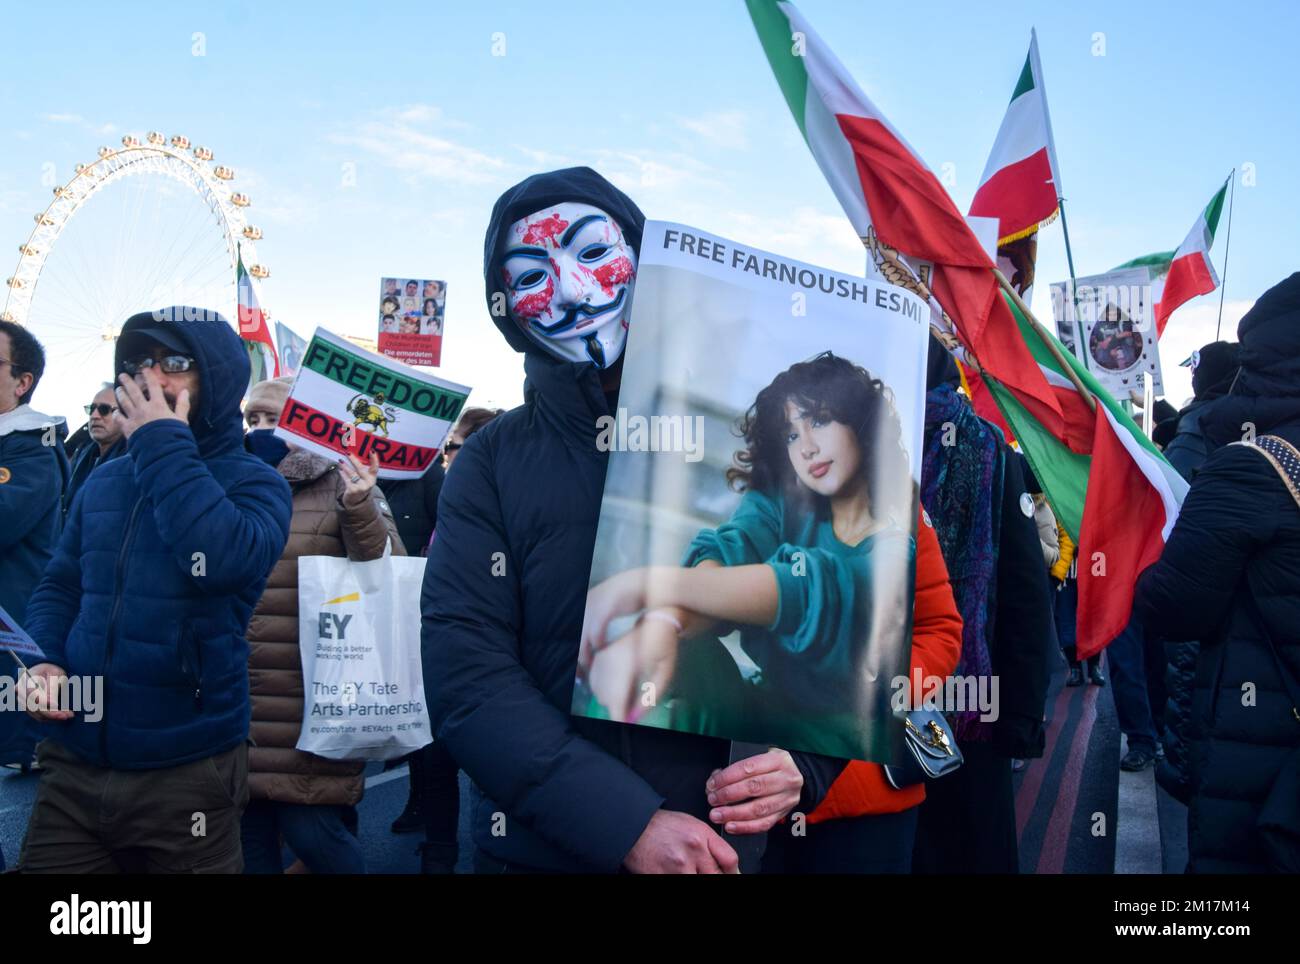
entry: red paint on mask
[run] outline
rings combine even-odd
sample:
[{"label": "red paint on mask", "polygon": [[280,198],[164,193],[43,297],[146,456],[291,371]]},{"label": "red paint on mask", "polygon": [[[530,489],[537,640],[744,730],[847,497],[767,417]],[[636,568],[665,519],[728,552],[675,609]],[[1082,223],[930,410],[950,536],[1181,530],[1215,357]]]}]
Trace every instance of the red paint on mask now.
[{"label": "red paint on mask", "polygon": [[629,282],[634,276],[634,270],[629,257],[620,257],[615,260],[599,268],[595,272],[596,277],[606,295],[612,296],[615,285]]},{"label": "red paint on mask", "polygon": [[569,223],[557,214],[553,214],[547,217],[528,224],[525,229],[522,240],[526,244],[535,244],[544,245],[548,243],[554,248],[557,244],[556,237],[569,227]]},{"label": "red paint on mask", "polygon": [[537,292],[521,298],[515,305],[515,315],[522,319],[532,320],[544,314],[549,307],[554,295],[554,288],[553,281],[548,278],[544,288]]}]

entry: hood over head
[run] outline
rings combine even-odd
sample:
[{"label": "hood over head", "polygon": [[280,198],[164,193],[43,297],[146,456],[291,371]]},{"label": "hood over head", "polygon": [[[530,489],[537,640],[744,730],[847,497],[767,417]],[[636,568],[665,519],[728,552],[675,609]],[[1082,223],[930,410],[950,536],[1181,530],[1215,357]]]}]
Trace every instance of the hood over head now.
[{"label": "hood over head", "polygon": [[1236,377],[1240,365],[1238,344],[1224,341],[1217,341],[1201,347],[1196,356],[1197,361],[1192,374],[1192,382],[1194,397],[1198,400],[1206,400],[1218,397],[1227,393]]},{"label": "hood over head", "polygon": [[953,356],[931,330],[929,334],[926,387],[927,391],[932,390],[944,384],[956,386],[960,384],[960,374]]},{"label": "hood over head", "polygon": [[250,363],[245,344],[226,319],[219,312],[188,306],[174,306],[131,316],[124,324],[115,348],[115,375],[120,372],[123,361],[151,340],[195,357],[201,391],[198,404],[190,413],[189,423],[202,455],[207,457],[226,450],[243,447],[243,424],[240,406],[250,378]]},{"label": "hood over head", "polygon": [[633,201],[597,172],[587,167],[573,167],[530,176],[504,192],[494,206],[486,234],[484,250],[485,291],[490,315],[510,346],[520,353],[545,354],[545,350],[522,331],[506,309],[506,292],[497,270],[503,233],[514,222],[546,207],[565,202],[586,203],[602,209],[617,221],[627,242],[639,256],[645,217]]},{"label": "hood over head", "polygon": [[1264,293],[1240,321],[1238,329],[1240,371],[1227,394],[1216,403],[1214,411],[1206,417],[1206,433],[1218,445],[1241,439],[1246,431],[1243,427],[1248,422],[1256,435],[1265,434],[1277,426],[1300,422],[1300,272],[1296,272]]}]

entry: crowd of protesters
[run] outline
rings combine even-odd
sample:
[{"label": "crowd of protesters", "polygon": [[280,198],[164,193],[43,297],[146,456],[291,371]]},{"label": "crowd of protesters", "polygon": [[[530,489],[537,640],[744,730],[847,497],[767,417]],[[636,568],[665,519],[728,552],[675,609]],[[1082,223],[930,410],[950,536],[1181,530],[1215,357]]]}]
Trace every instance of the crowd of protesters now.
[{"label": "crowd of protesters", "polygon": [[[579,349],[540,337],[514,310],[490,312],[508,345],[525,356],[526,402],[510,412],[467,408],[443,445],[443,462],[415,481],[379,480],[378,460],[327,459],[288,443],[274,432],[291,381],[249,382],[247,350],[229,323],[194,324],[190,307],[143,312],[126,320],[116,344],[114,381],[88,384],[87,425],[77,433],[32,407],[47,360],[30,330],[0,321],[0,603],[46,654],[22,676],[39,709],[0,715],[0,763],[37,768],[40,780],[18,863],[23,872],[365,872],[355,810],[364,792],[363,762],[328,760],[296,749],[303,712],[297,588],[299,557],[428,556],[421,605],[424,681],[435,742],[407,756],[410,797],[391,831],[418,833],[421,871],[449,874],[459,861],[460,773],[472,784],[473,865],[478,872],[736,872],[745,835],[766,834],[761,872],[1018,873],[1014,772],[1044,754],[1048,687],[1058,670],[1068,685],[1109,687],[1127,746],[1121,769],[1156,768],[1158,783],[1188,807],[1189,869],[1196,872],[1294,870],[1300,829],[1300,460],[1300,285],[1297,273],[1263,294],[1239,325],[1237,343],[1215,342],[1198,352],[1191,403],[1160,418],[1153,437],[1192,486],[1160,559],[1140,576],[1130,623],[1099,657],[1081,661],[1074,645],[1078,605],[1074,547],[1028,464],[997,427],[975,415],[950,354],[930,339],[912,624],[912,669],[998,683],[997,720],[959,709],[948,716],[965,761],[951,776],[897,787],[880,765],[774,748],[733,760],[728,741],[569,715],[607,454],[596,445],[598,420],[618,408],[622,332],[590,335]],[[635,254],[645,219],[633,201],[588,168],[529,177],[499,199],[486,236],[484,271],[489,308],[512,303],[502,249],[528,220],[566,204],[597,212]],[[547,237],[557,316],[585,304],[577,257]],[[52,696],[72,677],[103,677],[102,715],[60,709]],[[658,622],[689,633],[690,612],[658,612]]]}]

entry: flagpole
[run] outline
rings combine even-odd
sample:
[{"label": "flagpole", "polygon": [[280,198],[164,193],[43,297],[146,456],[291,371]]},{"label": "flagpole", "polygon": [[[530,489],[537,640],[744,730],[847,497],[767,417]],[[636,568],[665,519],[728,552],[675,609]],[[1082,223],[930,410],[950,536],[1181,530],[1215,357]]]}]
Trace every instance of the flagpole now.
[{"label": "flagpole", "polygon": [[1067,257],[1067,262],[1070,279],[1071,305],[1073,309],[1073,317],[1072,322],[1075,327],[1075,347],[1074,352],[1077,357],[1081,357],[1082,343],[1083,338],[1078,306],[1076,274],[1073,259],[1065,208],[1065,198],[1058,196],[1058,206]]},{"label": "flagpole", "polygon": [[1233,205],[1233,198],[1235,194],[1235,166],[1229,177],[1231,182],[1230,189],[1228,227],[1225,243],[1225,252],[1222,277],[1220,281],[1221,296],[1218,317],[1216,324],[1216,341],[1220,340],[1220,333],[1226,286],[1230,245]]},{"label": "flagpole", "polygon": [[1081,380],[1041,323],[1037,320],[1019,294],[998,267],[993,267],[992,271],[1002,289],[1013,301],[1026,318],[1035,332],[1079,393],[1088,404],[1091,411],[1095,412],[1097,405],[1096,400]]}]

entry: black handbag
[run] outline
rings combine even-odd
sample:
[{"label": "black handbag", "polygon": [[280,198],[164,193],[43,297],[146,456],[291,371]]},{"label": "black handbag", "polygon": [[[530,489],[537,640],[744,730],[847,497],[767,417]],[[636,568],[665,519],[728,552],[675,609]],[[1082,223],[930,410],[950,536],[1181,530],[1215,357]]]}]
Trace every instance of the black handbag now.
[{"label": "black handbag", "polygon": [[938,710],[922,709],[908,712],[904,719],[904,739],[907,752],[904,762],[898,766],[887,765],[883,768],[887,782],[896,790],[932,779],[937,779],[952,772],[962,765],[963,758],[947,719]]}]

